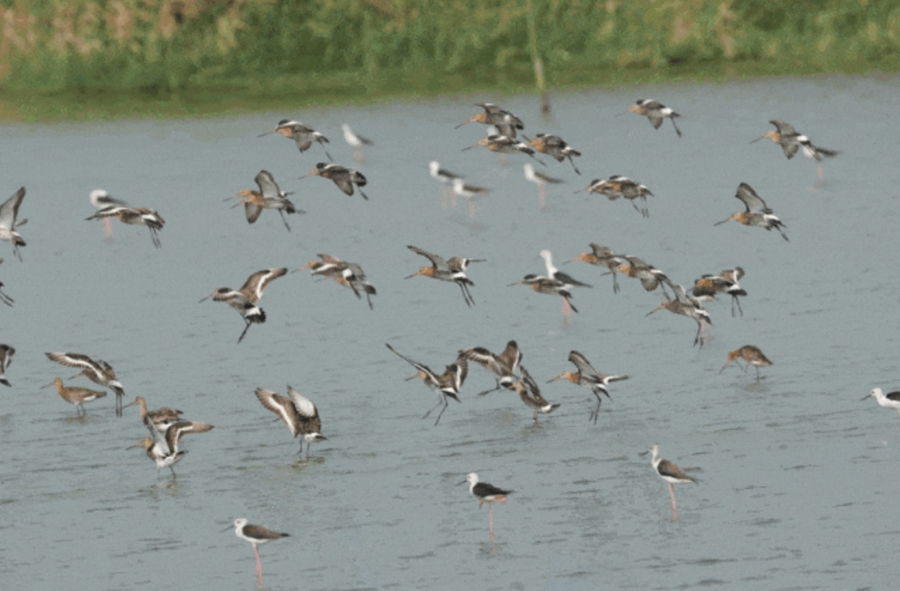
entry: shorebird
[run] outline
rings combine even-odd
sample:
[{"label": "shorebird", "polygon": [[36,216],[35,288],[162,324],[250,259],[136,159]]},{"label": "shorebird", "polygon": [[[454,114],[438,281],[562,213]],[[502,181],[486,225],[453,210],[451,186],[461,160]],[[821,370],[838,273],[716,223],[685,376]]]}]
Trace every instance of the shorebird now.
[{"label": "shorebird", "polygon": [[457,484],[463,484],[467,482],[470,484],[470,494],[479,499],[479,510],[486,502],[489,507],[489,530],[493,537],[492,506],[494,502],[506,503],[508,495],[515,491],[511,490],[504,490],[487,483],[479,482],[479,478],[477,474],[473,472],[468,474],[466,479]]},{"label": "shorebird", "polygon": [[678,136],[681,137],[682,134],[674,119],[680,115],[671,109],[666,107],[657,101],[650,99],[638,99],[635,104],[630,106],[626,112],[633,112],[641,115],[646,116],[655,129],[659,129],[662,124],[664,118],[669,118],[672,122]]},{"label": "shorebird", "polygon": [[348,124],[344,123],[342,126],[343,135],[345,140],[350,146],[354,148],[354,161],[361,162],[364,160],[362,149],[363,145],[373,145],[374,142],[353,132]]},{"label": "shorebird", "polygon": [[533,410],[533,425],[538,425],[538,414],[550,414],[558,408],[560,404],[551,404],[542,396],[536,383],[524,367],[520,367],[522,376],[515,382],[514,387],[523,402]]},{"label": "shorebird", "polygon": [[330,142],[326,137],[312,128],[298,121],[282,119],[273,130],[259,135],[258,137],[263,137],[270,134],[277,133],[294,140],[300,152],[304,152],[309,149],[314,141],[321,145],[325,154],[329,160],[333,159],[323,144]]},{"label": "shorebird", "polygon": [[[251,543],[253,547],[256,559],[256,572],[258,580],[258,586],[262,586],[262,568],[258,549],[258,545],[283,537],[289,537],[291,534],[276,532],[261,526],[249,524],[245,518],[239,518],[234,521],[234,527],[236,536]],[[225,531],[232,528],[230,526]]]},{"label": "shorebird", "polygon": [[541,276],[533,274],[526,275],[523,279],[510,285],[524,284],[531,286],[533,290],[539,293],[558,295],[563,296],[563,314],[568,321],[573,311],[577,313],[578,311],[570,302],[571,294],[569,290],[574,286],[591,287],[590,285],[583,283],[560,271],[553,265],[551,252],[545,249],[540,253],[545,262],[548,276]]},{"label": "shorebird", "polygon": [[[112,197],[106,190],[100,189],[95,189],[89,193],[89,199],[92,205],[99,210],[112,206],[127,206],[126,202]],[[112,226],[110,218],[104,218],[104,232],[106,237],[111,239],[112,233]]]},{"label": "shorebird", "polygon": [[704,344],[705,340],[703,336],[704,322],[712,324],[710,316],[699,301],[691,296],[687,295],[683,287],[677,284],[672,286],[676,299],[673,300],[667,299],[656,308],[644,316],[646,317],[661,309],[665,309],[671,312],[689,317],[695,320],[698,325],[698,329],[694,342],[695,347],[699,342],[701,349]]},{"label": "shorebird", "polygon": [[335,163],[323,163],[319,162],[313,170],[302,178],[313,176],[320,176],[324,178],[332,180],[338,188],[348,196],[352,196],[354,192],[353,184],[355,184],[359,190],[360,195],[368,201],[368,198],[361,188],[367,184],[367,178],[359,172],[353,169],[348,169]]},{"label": "shorebird", "polygon": [[44,388],[55,386],[58,393],[64,400],[76,406],[76,410],[77,416],[84,416],[86,413],[83,404],[97,399],[106,396],[106,392],[92,390],[80,387],[67,387],[63,385],[63,381],[59,378],[56,378],[50,383],[41,387]]},{"label": "shorebird", "polygon": [[307,441],[307,459],[309,458],[311,443],[328,439],[321,432],[321,422],[316,405],[305,396],[288,384],[287,389],[289,398],[266,389],[256,388],[255,394],[264,407],[277,415],[290,429],[294,438],[302,435],[299,454],[302,454],[303,441]]},{"label": "shorebird", "polygon": [[151,433],[151,437],[146,437],[132,447],[145,447],[146,455],[156,463],[158,472],[158,481],[161,477],[161,469],[168,467],[172,473],[173,479],[178,479],[174,470],[174,465],[180,461],[187,451],[178,449],[179,443],[182,436],[189,433],[200,433],[208,431],[215,427],[211,424],[200,422],[183,421],[171,422],[161,426],[152,421],[144,421]]},{"label": "shorebird", "polygon": [[259,271],[251,275],[239,290],[226,287],[220,288],[201,300],[201,303],[211,298],[215,301],[223,301],[239,312],[245,322],[245,327],[237,342],[240,343],[252,323],[264,323],[266,319],[265,312],[257,305],[269,283],[287,273],[287,268],[273,268]]},{"label": "shorebird", "polygon": [[56,352],[48,352],[44,354],[51,360],[65,366],[81,369],[80,371],[69,379],[73,379],[83,375],[93,382],[111,389],[116,395],[116,416],[122,416],[122,403],[125,392],[121,383],[117,381],[114,369],[106,362],[102,360],[96,361],[83,354]]},{"label": "shorebird", "polygon": [[545,294],[561,296],[564,300],[563,307],[563,314],[568,322],[570,316],[569,311],[578,313],[577,309],[570,301],[572,295],[565,284],[556,280],[534,274],[527,274],[523,279],[514,283],[509,285],[510,286],[522,284],[530,286],[535,292]]},{"label": "shorebird", "polygon": [[[492,189],[465,184],[462,178],[458,177],[452,180],[452,190],[454,195],[462,197],[466,199],[470,218],[474,218],[475,206],[474,198],[487,195]],[[453,202],[455,203],[455,197]]]},{"label": "shorebird", "polygon": [[746,296],[747,292],[740,287],[739,280],[744,276],[744,272],[741,267],[737,267],[729,270],[724,270],[718,275],[704,275],[699,279],[696,280],[692,290],[692,295],[702,302],[702,301],[714,299],[714,296],[719,293],[728,293],[732,298],[732,302],[731,309],[733,318],[735,315],[735,303],[742,317],[743,315],[739,299],[740,296]]},{"label": "shorebird", "polygon": [[285,213],[292,214],[304,214],[305,210],[297,210],[294,205],[287,197],[291,193],[286,193],[280,190],[272,174],[265,170],[261,170],[254,179],[260,190],[244,189],[232,196],[225,199],[225,201],[238,198],[242,199],[234,207],[244,204],[246,218],[249,224],[255,223],[263,209],[273,209],[278,211],[287,230],[291,230],[284,216]]},{"label": "shorebird", "polygon": [[544,162],[537,158],[534,154],[534,150],[524,143],[504,135],[490,135],[473,145],[463,149],[465,151],[480,146],[482,146],[496,153],[505,154],[523,153],[534,159],[542,165],[546,166]]},{"label": "shorebird", "polygon": [[474,286],[473,282],[466,277],[465,270],[469,263],[476,262],[484,262],[484,259],[472,259],[457,257],[453,257],[448,260],[409,244],[408,249],[427,258],[432,262],[432,266],[424,266],[411,275],[404,278],[408,279],[420,275],[431,278],[456,283],[461,290],[467,305],[471,307],[475,303],[467,287]]},{"label": "shorebird", "polygon": [[26,224],[28,220],[27,219],[17,222],[18,209],[25,195],[26,191],[25,187],[21,187],[17,192],[0,206],[0,240],[11,242],[14,248],[14,253],[21,262],[22,258],[18,248],[26,246],[25,242],[16,230],[17,228]]},{"label": "shorebird", "polygon": [[580,175],[580,172],[574,163],[573,156],[581,156],[581,153],[573,149],[561,138],[555,135],[539,133],[535,138],[528,140],[527,145],[532,147],[540,152],[555,158],[558,162],[562,162],[568,158],[576,173]]},{"label": "shorebird", "polygon": [[332,278],[339,284],[352,290],[357,299],[361,299],[361,292],[366,294],[369,307],[373,309],[371,295],[377,295],[376,289],[366,279],[365,274],[359,265],[355,263],[343,261],[331,255],[325,254],[318,254],[320,261],[313,260],[294,271],[299,271],[309,268],[312,275],[321,275]]},{"label": "shorebird", "polygon": [[880,406],[894,409],[900,412],[900,391],[895,391],[885,394],[881,388],[875,388],[861,400],[865,400],[870,397],[874,396]]},{"label": "shorebird", "polygon": [[[772,362],[768,359],[758,347],[751,345],[746,345],[736,350],[730,351],[727,356],[727,361],[720,371],[721,374],[731,361],[735,361],[740,367],[740,363],[736,360],[743,359],[749,365],[755,366],[757,370],[757,377],[756,381],[760,382],[759,368],[762,366],[771,366]],[[745,372],[747,368],[742,366],[742,368]]]},{"label": "shorebird", "polygon": [[144,225],[149,229],[154,246],[158,248],[161,246],[157,231],[163,228],[165,221],[156,211],[146,208],[137,208],[125,206],[110,206],[100,210],[85,220],[102,219],[116,217],[123,223],[131,225]]},{"label": "shorebird", "polygon": [[[645,291],[653,291],[659,286],[666,296],[668,296],[665,287],[666,283],[671,287],[673,285],[665,273],[649,264],[645,261],[635,256],[626,255],[624,256],[615,256],[613,260],[616,262],[616,266],[609,269],[615,278],[615,273],[622,273],[627,277],[639,279]],[[614,283],[614,291],[616,290]]]},{"label": "shorebird", "polygon": [[439,398],[438,404],[427,412],[421,419],[427,418],[432,411],[442,405],[444,405],[435,422],[436,427],[443,413],[449,405],[448,397],[460,402],[458,395],[467,375],[468,367],[465,357],[459,357],[452,364],[447,366],[443,374],[438,375],[425,365],[414,361],[398,352],[386,343],[388,349],[412,365],[417,369],[417,374],[407,379],[421,378],[423,382],[438,394]]},{"label": "shorebird", "polygon": [[[441,168],[439,162],[434,160],[429,163],[429,170],[430,176],[445,185],[451,186],[456,178],[462,179],[462,176],[445,169]],[[442,200],[447,197],[448,187],[442,187]]]},{"label": "shorebird", "polygon": [[526,163],[524,166],[524,175],[527,180],[537,185],[539,194],[539,205],[542,210],[545,209],[545,201],[546,199],[545,188],[547,184],[558,184],[564,182],[561,180],[542,173],[535,171],[530,163]]},{"label": "shorebird", "polygon": [[496,387],[479,393],[479,397],[503,388],[508,389],[514,389],[514,385],[518,378],[516,374],[523,355],[519,349],[515,340],[510,340],[501,354],[497,355],[482,347],[475,347],[459,351],[459,356],[476,363],[495,374]]},{"label": "shorebird", "polygon": [[0,344],[0,383],[9,387],[12,386],[5,376],[5,372],[11,363],[12,357],[16,352],[14,348],[5,344]]},{"label": "shorebird", "polygon": [[592,250],[590,253],[585,252],[580,254],[566,262],[568,263],[580,260],[592,265],[597,266],[606,267],[610,270],[613,277],[613,283],[614,293],[617,293],[619,289],[615,269],[621,264],[620,255],[616,255],[607,247],[594,243],[589,244]]},{"label": "shorebird", "polygon": [[786,241],[789,241],[782,228],[786,227],[766,204],[747,183],[741,183],[738,188],[735,197],[741,200],[745,205],[746,210],[742,212],[736,212],[726,219],[715,224],[719,225],[734,220],[744,225],[762,227],[769,231],[773,228],[777,229]]},{"label": "shorebird", "polygon": [[840,152],[814,146],[806,136],[797,132],[792,125],[778,120],[770,120],[771,124],[775,126],[777,130],[771,130],[750,143],[754,143],[763,139],[768,139],[781,146],[787,159],[791,159],[802,146],[803,154],[817,163],[817,172],[820,179],[823,175],[820,163],[825,157],[836,157]]},{"label": "shorebird", "polygon": [[524,129],[524,124],[520,119],[511,113],[502,109],[495,104],[491,103],[477,103],[476,105],[483,108],[484,112],[478,113],[472,116],[465,122],[456,126],[457,129],[469,123],[475,122],[493,126],[504,136],[515,139],[516,135],[516,130],[520,130]]},{"label": "shorebird", "polygon": [[677,520],[677,511],[673,485],[677,483],[695,483],[697,480],[687,475],[675,464],[665,459],[659,458],[659,445],[654,445],[646,452],[644,452],[640,455],[652,454],[651,462],[655,471],[662,479],[668,483],[672,504],[673,520]]},{"label": "shorebird", "polygon": [[[634,208],[641,213],[643,217],[649,217],[649,211],[647,205],[647,196],[653,196],[653,193],[644,185],[624,176],[618,175],[613,175],[606,179],[596,179],[583,189],[575,192],[587,191],[591,193],[604,194],[611,202],[621,197],[631,201]],[[640,208],[635,204],[637,199],[641,200],[642,204]]]},{"label": "shorebird", "polygon": [[604,394],[611,399],[607,387],[609,383],[617,381],[627,380],[629,376],[609,375],[597,372],[584,356],[577,351],[572,350],[567,359],[576,366],[578,372],[564,371],[547,383],[560,379],[565,379],[580,386],[590,389],[597,399],[597,405],[588,418],[596,424],[602,400],[600,394]]},{"label": "shorebird", "polygon": [[153,423],[159,428],[165,429],[169,425],[181,420],[182,411],[173,409],[166,407],[162,407],[154,411],[148,411],[146,401],[142,396],[137,396],[133,402],[129,403],[126,407],[138,405],[141,419],[143,424]]}]

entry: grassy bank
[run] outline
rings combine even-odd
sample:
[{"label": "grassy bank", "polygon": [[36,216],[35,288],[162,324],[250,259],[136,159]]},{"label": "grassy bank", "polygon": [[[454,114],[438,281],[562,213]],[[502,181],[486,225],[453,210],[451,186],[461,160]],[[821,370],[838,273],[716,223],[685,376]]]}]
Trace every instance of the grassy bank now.
[{"label": "grassy bank", "polygon": [[605,0],[517,0],[490,6],[477,0],[313,0],[306,2],[281,2],[273,0],[29,0],[6,0],[0,11],[0,116],[24,118],[82,118],[158,114],[167,116],[355,101],[467,91],[523,92],[535,90],[535,56],[541,60],[548,88],[735,76],[900,70],[900,0],[887,2],[827,0],[800,0],[789,3],[770,0]]}]

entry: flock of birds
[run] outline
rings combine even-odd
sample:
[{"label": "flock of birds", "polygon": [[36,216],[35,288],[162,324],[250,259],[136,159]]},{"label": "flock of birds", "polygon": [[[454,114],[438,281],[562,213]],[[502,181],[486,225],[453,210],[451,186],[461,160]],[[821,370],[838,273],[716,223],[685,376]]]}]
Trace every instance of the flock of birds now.
[{"label": "flock of birds", "polygon": [[[730,296],[732,316],[741,309],[740,298],[748,293],[739,285],[745,271],[739,267],[701,276],[689,290],[637,256],[618,254],[606,246],[591,242],[589,250],[570,259],[603,268],[613,277],[613,293],[619,292],[618,275],[639,280],[645,291],[661,290],[666,299],[646,316],[663,309],[693,319],[697,325],[694,345],[704,346],[706,326],[713,322],[703,304],[721,293]],[[489,371],[495,377],[496,387],[479,393],[479,397],[498,390],[515,391],[532,414],[532,424],[561,406],[547,401],[522,362],[523,355],[514,339],[498,355],[481,346],[458,351],[453,361],[440,373],[386,345],[389,350],[416,369],[416,377],[437,394],[438,402],[422,418],[439,409],[434,425],[438,425],[451,400],[458,402],[471,362]],[[77,353],[49,352],[45,355],[56,363],[79,370],[79,374],[116,394],[116,415],[122,416],[124,407],[136,405],[149,435],[136,443],[156,465],[160,481],[164,467],[176,478],[174,467],[187,452],[179,447],[183,435],[213,430],[211,423],[183,420],[181,411],[165,408],[150,411],[143,396],[124,406],[125,389],[108,363]],[[520,118],[492,103],[480,103],[481,110],[457,127],[477,122],[492,127],[489,135],[466,149],[482,147],[502,155],[523,154],[530,159],[524,166],[525,178],[538,185],[542,209],[545,200],[544,187],[561,181],[534,169],[531,159],[546,167],[535,153],[546,154],[561,163],[568,160],[577,174],[581,174],[573,159],[582,155],[558,136],[544,133],[522,140],[517,137],[525,127]],[[254,393],[261,404],[287,425],[294,438],[307,443],[306,458],[312,443],[326,439],[316,405],[308,398],[288,384],[286,396],[259,387]],[[241,288],[220,287],[201,300],[223,301],[239,313],[245,324],[237,342],[241,343],[251,325],[266,322],[266,312],[258,305],[268,284],[288,273],[288,268],[271,268],[252,273]],[[265,209],[278,211],[286,230],[292,230],[285,216],[303,214],[280,189],[272,174],[262,169],[255,178],[258,190],[245,189],[225,200],[238,200],[234,207],[243,205],[248,224],[254,224]],[[86,220],[104,219],[106,235],[112,234],[109,222],[113,217],[125,224],[147,226],[155,248],[166,221],[153,209],[130,206],[99,189],[90,193],[90,201],[98,210]],[[359,300],[364,294],[370,309],[376,291],[359,265],[326,253],[294,271],[308,270],[315,276],[330,278],[352,291]],[[467,306],[475,306],[466,272],[470,264],[485,262],[481,258],[443,257],[411,244],[407,249],[431,262],[405,278],[421,276],[457,284]],[[537,293],[561,296],[566,323],[577,310],[571,303],[572,289],[592,287],[557,269],[550,251],[542,250],[546,275],[530,273],[511,285],[527,285]],[[629,377],[600,373],[582,353],[572,350],[567,357],[577,371],[563,371],[546,383],[563,379],[591,391],[596,400],[588,419],[596,425],[603,397],[610,398],[609,385]],[[777,230],[786,241],[785,226],[748,183],[740,183],[735,196],[743,202],[745,208],[715,225],[736,221],[744,225]],[[611,200],[626,198],[645,217],[649,216],[646,197],[654,195],[646,186],[622,175],[594,180],[581,191],[605,195]],[[768,139],[780,145],[789,160],[799,151],[818,163],[838,152],[817,147],[786,122],[771,120],[776,129],[753,141]],[[26,242],[17,230],[27,222],[17,217],[27,190],[23,187],[0,206],[0,239],[11,243],[18,259]],[[330,161],[327,137],[301,122],[285,119],[260,137],[276,133],[293,140],[301,153],[318,144]],[[355,169],[329,162],[319,163],[308,175],[330,179],[345,194],[363,193],[367,178]],[[653,470],[668,484],[672,505],[672,519],[678,519],[673,484],[696,482],[675,464],[660,457],[658,444],[649,448]],[[430,175],[469,202],[470,215],[474,215],[473,199],[489,190],[465,184],[463,177],[443,169],[436,160],[429,164]],[[234,521],[235,535],[253,544],[258,578],[263,577],[257,545],[289,535],[250,524],[242,517]],[[76,406],[77,416],[85,415],[84,404],[106,396],[105,391],[67,385],[58,377],[44,387],[54,386],[63,399]],[[646,116],[656,130],[669,118],[679,138],[683,134],[674,120],[680,115],[655,100],[639,100],[626,111]],[[513,493],[481,481],[475,472],[465,478],[471,494],[489,506],[489,530],[493,539],[492,505]],[[758,370],[772,364],[757,346],[747,345],[729,352],[721,373],[732,362],[742,361]],[[343,125],[344,138],[354,149],[354,160],[362,162],[362,147],[373,144]],[[0,383],[11,386],[5,375],[16,349],[6,344],[0,345]],[[878,387],[871,392],[881,406],[900,410],[900,392],[883,393]],[[15,301],[0,289],[0,301],[11,307]]]}]

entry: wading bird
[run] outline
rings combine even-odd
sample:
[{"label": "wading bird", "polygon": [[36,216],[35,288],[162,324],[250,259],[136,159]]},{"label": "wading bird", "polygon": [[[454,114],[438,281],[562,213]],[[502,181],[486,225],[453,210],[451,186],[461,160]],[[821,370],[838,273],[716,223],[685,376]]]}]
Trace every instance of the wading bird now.
[{"label": "wading bird", "polygon": [[530,163],[526,163],[524,166],[524,175],[527,180],[537,185],[539,194],[539,205],[541,210],[545,209],[545,204],[546,198],[545,187],[549,184],[558,184],[564,181],[536,171],[535,171]]},{"label": "wading bird", "polygon": [[25,195],[26,191],[25,187],[21,187],[17,192],[0,206],[0,240],[11,242],[14,248],[14,253],[21,262],[22,258],[18,248],[26,246],[25,242],[16,230],[27,223],[27,219],[17,222],[18,209]]},{"label": "wading bird", "polygon": [[594,243],[589,245],[593,251],[589,253],[585,252],[580,254],[565,263],[570,263],[579,260],[595,266],[605,267],[610,270],[613,277],[613,283],[614,293],[618,293],[619,287],[616,275],[616,269],[621,263],[621,257],[612,252],[610,248]]},{"label": "wading bird", "polygon": [[771,130],[750,143],[754,143],[763,139],[768,139],[781,146],[787,159],[791,159],[797,152],[802,147],[804,155],[817,163],[817,172],[820,179],[823,175],[820,163],[825,157],[836,157],[840,152],[817,147],[813,145],[807,136],[798,133],[792,125],[778,120],[770,120],[771,124],[775,126],[777,130]]},{"label": "wading bird", "polygon": [[647,117],[655,129],[659,129],[665,117],[670,119],[679,138],[682,134],[675,121],[675,118],[680,116],[679,114],[655,100],[649,99],[638,99],[635,104],[629,107],[626,113],[633,112]]},{"label": "wading bird", "polygon": [[366,145],[373,145],[374,142],[353,132],[348,124],[344,123],[342,126],[343,135],[345,140],[350,146],[354,148],[354,161],[361,162],[364,160],[362,147]]},{"label": "wading bird", "polygon": [[[127,206],[126,202],[112,197],[106,190],[101,189],[97,189],[90,192],[89,199],[92,205],[99,210],[112,206]],[[109,217],[104,218],[104,233],[107,238],[112,238],[112,225]]]},{"label": "wading bird", "polygon": [[548,155],[561,162],[568,158],[576,173],[580,175],[580,172],[574,163],[573,156],[581,156],[581,153],[572,148],[560,137],[556,135],[546,134],[540,133],[534,138],[528,140],[527,145],[533,147],[538,151]]},{"label": "wading bird", "polygon": [[334,279],[339,284],[352,290],[357,299],[361,299],[361,293],[365,293],[370,309],[374,309],[370,295],[377,295],[376,289],[366,279],[365,274],[359,265],[355,263],[343,261],[331,255],[325,254],[318,254],[320,261],[313,260],[294,271],[299,271],[309,268],[312,275],[320,275]]},{"label": "wading bird", "polygon": [[736,212],[726,219],[713,225],[719,225],[734,220],[744,225],[762,227],[769,231],[773,228],[779,231],[785,240],[789,240],[782,229],[786,227],[766,204],[747,183],[741,183],[738,188],[735,197],[741,200],[745,205],[746,210],[742,212]]},{"label": "wading bird", "polygon": [[173,466],[183,458],[187,451],[178,449],[181,437],[186,434],[207,432],[215,427],[211,424],[199,422],[183,421],[172,422],[160,425],[152,421],[144,421],[151,433],[151,437],[146,437],[132,447],[145,447],[146,455],[156,463],[158,474],[158,481],[161,477],[161,469],[167,467],[172,471],[173,480],[177,478]]},{"label": "wading bird", "polygon": [[133,402],[129,403],[126,407],[138,405],[142,423],[146,425],[150,422],[154,423],[158,429],[165,429],[169,424],[177,422],[181,420],[182,411],[173,409],[166,407],[162,407],[154,411],[148,411],[146,400],[141,396],[137,396]]},{"label": "wading bird", "polygon": [[484,112],[478,113],[472,116],[465,122],[455,127],[458,128],[473,122],[494,126],[502,135],[512,139],[516,138],[516,130],[520,130],[524,129],[524,125],[522,121],[510,112],[504,110],[492,103],[477,103],[476,105],[483,108]]},{"label": "wading bird", "polygon": [[480,146],[482,146],[494,152],[501,154],[511,154],[520,153],[525,154],[534,159],[541,164],[545,166],[547,165],[534,155],[534,150],[525,143],[514,139],[504,135],[490,135],[473,145],[463,149],[465,151]]},{"label": "wading bird", "polygon": [[359,172],[353,169],[348,169],[335,163],[321,163],[320,161],[312,171],[303,177],[316,176],[332,180],[338,188],[348,196],[352,196],[354,192],[354,185],[356,185],[361,196],[368,200],[367,195],[363,192],[361,187],[367,184],[367,178]]},{"label": "wading bird", "polygon": [[240,343],[252,323],[264,323],[266,319],[265,312],[257,305],[269,283],[287,273],[287,268],[273,268],[259,271],[251,275],[239,290],[226,287],[220,288],[201,300],[201,303],[211,298],[215,301],[223,301],[240,313],[245,322],[245,327],[237,342]]},{"label": "wading bird", "polygon": [[484,259],[472,259],[457,257],[453,257],[448,260],[409,244],[408,249],[427,258],[432,262],[431,266],[424,266],[404,279],[408,279],[419,275],[435,279],[456,283],[460,288],[468,307],[475,304],[468,287],[475,284],[467,278],[465,271],[469,263],[476,262],[484,262]]},{"label": "wading bird", "polygon": [[251,189],[244,189],[224,201],[238,198],[242,199],[234,207],[244,204],[246,218],[249,224],[256,222],[263,209],[272,209],[278,211],[287,230],[291,230],[283,214],[304,214],[305,210],[297,210],[294,205],[287,197],[290,193],[282,192],[273,177],[268,171],[262,170],[255,176],[255,181],[259,188],[259,192]]},{"label": "wading bird", "polygon": [[325,154],[329,160],[333,159],[323,144],[330,142],[326,137],[312,128],[300,122],[287,119],[282,119],[273,130],[259,135],[258,137],[263,137],[270,134],[277,133],[294,140],[300,152],[304,152],[310,148],[313,142],[319,143],[323,148]]},{"label": "wading bird", "polygon": [[659,310],[665,309],[671,312],[689,317],[695,320],[698,325],[698,329],[694,342],[695,347],[699,342],[701,349],[705,342],[704,333],[704,322],[712,324],[710,316],[697,299],[687,295],[682,285],[672,285],[676,297],[674,300],[666,299],[656,308],[644,316],[648,316]]},{"label": "wading bird", "polygon": [[677,520],[677,510],[674,492],[673,485],[677,483],[695,483],[697,480],[687,475],[675,464],[665,459],[659,458],[659,445],[653,445],[649,450],[640,455],[652,454],[651,462],[654,469],[661,478],[668,483],[672,504],[673,520]]},{"label": "wading bird", "polygon": [[93,382],[111,389],[116,394],[116,416],[122,416],[122,403],[125,392],[121,383],[117,381],[115,370],[106,362],[102,360],[96,361],[85,355],[74,353],[48,352],[44,354],[51,360],[64,366],[81,369],[70,380],[83,375]]},{"label": "wading bird", "polygon": [[565,379],[580,386],[590,389],[597,399],[597,405],[588,418],[596,424],[602,400],[600,394],[604,394],[611,399],[607,387],[609,383],[617,381],[627,380],[629,376],[609,375],[597,372],[582,354],[572,350],[567,359],[576,366],[578,372],[564,371],[547,383],[560,379]]},{"label": "wading bird", "polygon": [[144,208],[137,208],[125,206],[111,206],[100,210],[85,220],[103,219],[115,217],[123,223],[131,225],[143,225],[148,227],[154,246],[158,248],[161,246],[158,236],[158,231],[164,227],[165,221],[155,210]]},{"label": "wading bird", "polygon": [[309,458],[311,443],[328,439],[321,432],[321,422],[316,405],[310,400],[288,384],[287,389],[289,398],[266,389],[257,388],[255,394],[264,407],[276,414],[290,429],[294,438],[301,436],[300,453],[302,455],[303,441],[307,441],[307,459]]},{"label": "wading bird", "polygon": [[468,367],[465,357],[458,357],[452,364],[447,366],[443,374],[438,375],[425,365],[414,361],[398,352],[386,343],[388,349],[417,369],[417,374],[407,379],[421,378],[426,385],[437,393],[439,397],[439,403],[426,413],[421,419],[427,418],[434,409],[444,405],[435,422],[436,427],[443,413],[449,405],[448,397],[460,402],[458,395],[467,375]]},{"label": "wading bird", "polygon": [[506,503],[508,495],[515,491],[511,490],[504,490],[487,483],[479,482],[479,478],[477,474],[473,472],[468,474],[465,480],[457,484],[463,484],[467,482],[470,484],[470,494],[479,499],[479,510],[486,502],[489,507],[489,530],[493,537],[492,506],[494,502]]},{"label": "wading bird", "polygon": [[[596,179],[583,189],[575,192],[587,191],[591,193],[604,194],[611,202],[622,197],[632,202],[633,207],[644,217],[649,217],[649,211],[647,205],[647,196],[653,196],[653,194],[646,186],[631,179],[620,175],[614,175],[606,179]],[[642,204],[640,208],[635,204],[637,199],[641,200]]]},{"label": "wading bird", "polygon": [[538,425],[538,414],[550,414],[558,408],[560,404],[551,404],[543,397],[536,383],[524,367],[520,367],[522,376],[515,382],[514,386],[521,399],[533,412],[533,425]]},{"label": "wading bird", "polygon": [[[248,524],[247,519],[243,518],[239,518],[234,521],[234,527],[236,536],[251,543],[253,547],[256,559],[256,570],[258,587],[262,585],[262,568],[258,549],[258,545],[283,537],[289,537],[290,534],[277,532],[268,529],[258,525]],[[230,530],[230,525],[225,531]]]},{"label": "wading bird", "polygon": [[[757,371],[757,377],[756,381],[759,382],[760,380],[759,368],[763,366],[771,366],[772,362],[768,359],[758,347],[751,345],[746,345],[736,350],[730,351],[727,356],[727,360],[724,366],[720,369],[720,373],[734,360],[740,367],[739,359],[743,359],[747,364],[755,366]],[[745,372],[747,368],[742,366]]]},{"label": "wading bird", "polygon": [[885,394],[881,388],[875,388],[861,400],[865,400],[870,397],[874,396],[881,407],[896,409],[900,413],[900,391],[895,391]]},{"label": "wading bird", "polygon": [[106,396],[106,392],[92,390],[80,387],[67,387],[63,385],[63,381],[59,378],[56,378],[50,383],[41,387],[44,388],[55,386],[58,393],[65,401],[75,405],[77,416],[86,416],[86,411],[82,405],[86,402],[90,402],[99,398]]},{"label": "wading bird", "polygon": [[735,304],[743,317],[739,296],[746,296],[747,292],[740,287],[739,281],[744,275],[744,270],[740,267],[735,267],[734,269],[724,270],[718,275],[704,275],[699,279],[696,280],[692,290],[692,295],[702,302],[713,299],[716,294],[723,292],[729,294],[732,298],[731,306],[732,316],[735,317]]},{"label": "wading bird", "polygon": [[479,397],[503,388],[508,389],[514,389],[514,385],[518,378],[516,374],[523,355],[519,349],[515,340],[510,340],[501,354],[497,355],[482,347],[477,347],[461,350],[459,356],[476,363],[495,374],[496,387],[479,393]]}]

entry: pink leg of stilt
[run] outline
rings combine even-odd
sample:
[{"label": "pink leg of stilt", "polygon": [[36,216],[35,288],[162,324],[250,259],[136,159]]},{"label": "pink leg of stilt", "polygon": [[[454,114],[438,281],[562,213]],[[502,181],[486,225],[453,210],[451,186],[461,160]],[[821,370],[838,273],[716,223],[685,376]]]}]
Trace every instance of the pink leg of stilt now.
[{"label": "pink leg of stilt", "polygon": [[677,510],[673,486],[670,482],[669,486],[669,490],[672,502],[673,520],[677,520]]},{"label": "pink leg of stilt", "polygon": [[492,536],[493,533],[492,514],[492,504],[493,503],[489,504],[489,530]]},{"label": "pink leg of stilt", "polygon": [[109,240],[112,236],[112,226],[110,218],[104,218],[104,229],[105,237]]},{"label": "pink leg of stilt", "polygon": [[262,569],[260,557],[257,546],[255,545],[253,546],[254,550],[256,559],[256,572],[258,579],[258,581],[261,585],[262,579]]},{"label": "pink leg of stilt", "polygon": [[564,297],[563,300],[562,310],[564,317],[567,323],[570,319],[571,321],[572,310],[571,306],[568,301],[568,299]]},{"label": "pink leg of stilt", "polygon": [[540,209],[543,210],[546,208],[545,202],[545,198],[546,198],[544,186],[540,185],[539,186],[539,201]]}]

